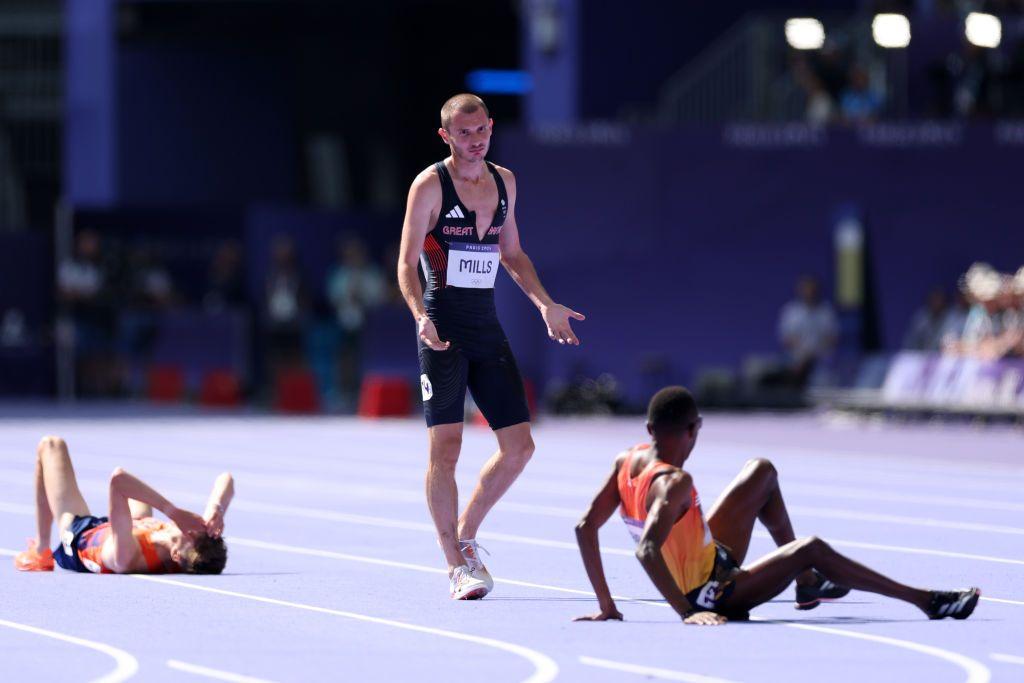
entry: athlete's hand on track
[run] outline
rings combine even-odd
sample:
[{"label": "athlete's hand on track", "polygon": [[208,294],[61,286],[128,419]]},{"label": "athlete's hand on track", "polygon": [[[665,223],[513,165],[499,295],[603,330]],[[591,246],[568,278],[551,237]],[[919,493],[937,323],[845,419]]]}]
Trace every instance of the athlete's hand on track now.
[{"label": "athlete's hand on track", "polygon": [[180,508],[176,508],[167,515],[178,527],[181,531],[191,536],[195,536],[207,532],[207,524],[200,515]]},{"label": "athlete's hand on track", "polygon": [[422,316],[417,320],[419,338],[431,349],[437,351],[443,351],[448,349],[450,345],[450,341],[441,341],[434,324],[427,316]]},{"label": "athlete's hand on track", "polygon": [[711,626],[715,626],[724,624],[728,621],[726,617],[709,611],[702,611],[693,613],[683,619],[684,624]]},{"label": "athlete's hand on track", "polygon": [[574,618],[573,621],[590,621],[623,620],[623,616],[614,605],[610,609],[602,611],[598,613],[589,615],[585,615]]},{"label": "athlete's hand on track", "polygon": [[579,340],[572,330],[569,319],[586,320],[584,315],[560,304],[555,304],[542,308],[541,315],[546,325],[549,338],[562,344],[568,343],[572,345],[579,345]]}]

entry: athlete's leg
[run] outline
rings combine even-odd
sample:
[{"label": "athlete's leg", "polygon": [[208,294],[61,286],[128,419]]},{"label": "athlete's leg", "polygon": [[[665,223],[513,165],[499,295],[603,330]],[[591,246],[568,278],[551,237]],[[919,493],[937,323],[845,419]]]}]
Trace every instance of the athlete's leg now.
[{"label": "athlete's leg", "polygon": [[714,503],[708,515],[708,524],[714,538],[727,546],[738,563],[742,564],[747,554],[755,521],[760,521],[768,530],[777,546],[782,546],[795,540],[793,528],[779,487],[777,471],[770,461],[763,459],[754,459],[747,462],[741,471]]},{"label": "athlete's leg", "polygon": [[811,569],[816,569],[835,581],[851,588],[871,592],[906,601],[923,610],[927,609],[931,596],[928,591],[907,586],[892,580],[840,554],[820,538],[811,537],[788,543],[744,569],[736,576],[733,591],[721,604],[729,611],[744,611],[766,602],[779,594],[799,575]]},{"label": "athlete's leg", "polygon": [[458,546],[457,523],[458,496],[455,471],[461,448],[462,440],[463,422],[436,425],[428,429],[429,443],[429,459],[426,480],[426,491],[428,506],[436,528],[439,542],[444,553],[450,573],[454,567],[465,564]]},{"label": "athlete's leg", "polygon": [[39,548],[49,547],[52,522],[57,521],[58,531],[62,531],[72,520],[74,516],[89,515],[89,509],[78,487],[74,471],[65,441],[58,436],[45,436],[39,443],[37,448],[36,493]]},{"label": "athlete's leg", "polygon": [[493,506],[504,494],[521,473],[530,459],[535,449],[529,422],[525,422],[499,429],[494,432],[498,442],[498,449],[484,465],[477,485],[458,523],[458,534],[460,539],[472,539],[476,537],[480,524]]}]

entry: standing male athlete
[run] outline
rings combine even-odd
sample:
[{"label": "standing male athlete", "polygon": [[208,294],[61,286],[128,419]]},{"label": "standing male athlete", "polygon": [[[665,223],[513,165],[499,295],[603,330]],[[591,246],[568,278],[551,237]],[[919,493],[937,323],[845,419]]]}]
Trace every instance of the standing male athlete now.
[{"label": "standing male athlete", "polygon": [[[176,506],[146,484],[120,468],[114,469],[109,486],[109,517],[93,517],[79,489],[66,443],[57,436],[45,436],[37,447],[35,477],[37,536],[29,542],[29,548],[15,556],[14,566],[21,571],[52,571],[55,564],[66,570],[95,573],[221,573],[226,563],[226,548],[222,537],[225,513],[234,493],[233,477],[225,472],[216,479],[203,517]],[[61,544],[51,552],[49,545],[54,521],[57,525]],[[171,522],[151,518],[153,507],[166,514]]]},{"label": "standing male athlete", "polygon": [[[727,617],[743,619],[749,610],[775,597],[796,580],[796,608],[809,610],[825,600],[844,596],[851,588],[880,594],[912,603],[932,619],[969,617],[978,602],[981,590],[929,591],[902,585],[842,555],[818,537],[796,540],[773,465],[765,459],[751,460],[717,500],[705,521],[691,476],[682,467],[694,447],[702,421],[693,398],[683,387],[668,387],[658,392],[649,403],[647,428],[654,442],[637,446],[619,455],[607,480],[576,529],[583,562],[599,602],[601,612],[578,620],[621,619],[603,573],[597,531],[621,505],[623,519],[637,542],[636,555],[659,591],[687,624],[715,625],[724,623]],[[761,521],[780,548],[742,569],[755,521]]]},{"label": "standing male athlete", "polygon": [[[476,533],[486,514],[520,474],[534,450],[523,384],[508,342],[496,316],[493,287],[500,262],[539,310],[551,339],[563,344],[579,345],[568,319],[584,320],[584,316],[553,301],[542,286],[529,257],[521,248],[515,216],[516,184],[513,172],[485,161],[493,126],[485,103],[475,95],[463,94],[450,98],[441,109],[440,138],[450,147],[451,156],[418,174],[409,193],[398,264],[398,280],[405,299],[417,323],[422,395],[429,437],[429,460],[426,482],[427,501],[448,566],[452,599],[476,599],[488,594],[494,583],[479,557]],[[466,387],[497,437],[498,450],[484,466],[477,486],[460,517],[455,472],[462,439]],[[427,281],[425,293],[418,280],[417,263],[421,264]]]}]

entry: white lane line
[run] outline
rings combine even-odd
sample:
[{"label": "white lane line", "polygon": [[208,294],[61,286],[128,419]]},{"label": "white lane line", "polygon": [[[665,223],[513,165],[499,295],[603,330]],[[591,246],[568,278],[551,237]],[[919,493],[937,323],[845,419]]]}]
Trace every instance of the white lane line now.
[{"label": "white lane line", "polygon": [[[921,653],[946,660],[962,668],[968,675],[965,683],[989,683],[990,671],[982,664],[961,654],[910,641],[826,627],[789,623],[783,623],[788,627],[871,641]],[[435,568],[418,565],[366,558],[323,551],[312,551],[318,555],[340,559],[354,559],[358,561],[372,560],[374,564],[385,563],[392,567],[434,572]],[[612,596],[617,600],[622,600],[665,608],[669,607],[666,603],[642,600],[619,596]],[[561,591],[570,590],[533,583],[532,587],[550,590]],[[150,580],[168,582],[169,580],[146,576],[135,575],[136,577]],[[755,621],[771,621],[766,619],[751,617]],[[200,588],[192,584],[180,584],[187,587]],[[271,549],[278,550],[274,545],[268,544]],[[593,592],[584,592],[592,596]],[[176,584],[180,582],[169,582]]]},{"label": "white lane line", "polygon": [[183,662],[178,660],[170,659],[165,663],[169,668],[180,671],[219,680],[228,681],[232,683],[274,683],[266,679],[252,677]]},{"label": "white lane line", "polygon": [[335,616],[370,623],[478,644],[511,653],[527,660],[534,666],[534,673],[524,679],[522,683],[548,683],[556,677],[558,672],[558,665],[547,655],[529,648],[497,639],[479,636],[376,617],[359,613],[332,609],[318,606],[276,599],[263,596],[221,589],[149,575],[131,574],[135,579],[233,597],[268,604]]},{"label": "white lane line", "polygon": [[[967,675],[964,683],[988,683],[992,677],[989,669],[978,661],[957,653],[940,648],[906,640],[871,634],[828,627],[803,624],[787,623],[786,626],[799,629],[824,633],[879,643],[913,651],[945,660],[963,669]],[[768,621],[765,619],[751,617],[752,621]]]},{"label": "white lane line", "polygon": [[685,672],[665,669],[654,667],[637,665],[585,656],[578,656],[579,662],[585,665],[636,674],[659,679],[689,683],[735,683],[727,679]]},{"label": "white lane line", "polygon": [[[446,569],[436,567],[372,557],[270,542],[229,536],[224,538],[228,544],[265,550],[362,563],[428,573],[448,575]],[[573,594],[590,597],[594,597],[593,591],[569,588],[495,576],[495,583]],[[613,599],[644,604],[656,604],[652,602],[615,595]]]},{"label": "white lane line", "polygon": [[1020,606],[1024,606],[1024,601],[1012,600],[1006,599],[994,598],[983,596],[979,599],[985,601],[1016,605]]},{"label": "white lane line", "polygon": [[995,653],[990,654],[991,659],[1004,663],[1024,665],[1024,657],[1020,656]]},{"label": "white lane line", "polygon": [[[935,556],[1024,566],[1024,560],[950,551],[902,546],[830,538],[825,538],[831,545],[857,548],[887,552]],[[759,538],[770,539],[768,532],[755,531],[753,535]]]},{"label": "white lane line", "polygon": [[[262,503],[246,500],[237,500],[232,503],[232,509],[268,514],[387,528],[394,528],[436,534],[433,525],[428,523],[403,521],[394,519],[338,512],[324,509]],[[932,556],[1024,566],[1024,560],[1018,559],[924,548],[890,545],[839,539],[828,537],[828,542],[834,546],[858,548],[878,551]],[[579,551],[576,543],[494,532],[480,532],[479,537],[484,539],[566,550],[575,553]],[[0,502],[0,512],[24,515],[35,515],[35,510],[31,506]],[[635,556],[635,550],[610,547],[602,547],[602,555]],[[205,497],[192,494],[173,493],[173,497],[179,500],[205,501]],[[770,539],[770,535],[761,531],[754,531],[753,537]]]},{"label": "white lane line", "polygon": [[3,626],[55,639],[97,651],[114,659],[117,665],[114,670],[99,678],[93,679],[90,683],[120,683],[129,679],[137,673],[139,668],[137,659],[125,651],[106,644],[80,638],[15,622],[0,619],[0,626]]},{"label": "white lane line", "polygon": [[993,525],[968,522],[958,522],[926,518],[863,512],[840,509],[809,507],[789,504],[788,508],[791,513],[829,519],[839,519],[936,528],[940,528],[961,531],[975,531],[987,533],[1015,535],[1024,535],[1024,528],[999,525]]}]

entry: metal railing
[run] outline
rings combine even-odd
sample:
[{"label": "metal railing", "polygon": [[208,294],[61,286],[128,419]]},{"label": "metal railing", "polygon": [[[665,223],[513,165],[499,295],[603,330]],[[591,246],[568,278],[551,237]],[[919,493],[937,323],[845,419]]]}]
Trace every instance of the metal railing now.
[{"label": "metal railing", "polygon": [[[794,77],[787,60],[789,52],[784,35],[784,18],[747,15],[667,81],[660,92],[654,118],[658,124],[670,126],[691,123],[722,123],[744,121],[792,121],[804,118],[806,105],[805,93]],[[864,17],[855,15],[840,21],[832,21],[828,34],[839,36],[845,51],[859,60],[873,62],[870,34]],[[886,73],[883,80],[891,98],[895,100],[893,90],[904,86],[892,83],[892,74]]]},{"label": "metal railing", "polygon": [[17,230],[51,219],[51,210],[43,209],[43,215],[33,218],[28,207],[46,204],[55,200],[54,189],[59,185],[60,167],[60,141],[62,122],[62,46],[63,17],[61,3],[51,0],[37,0],[33,2],[0,4],[0,230]]}]

